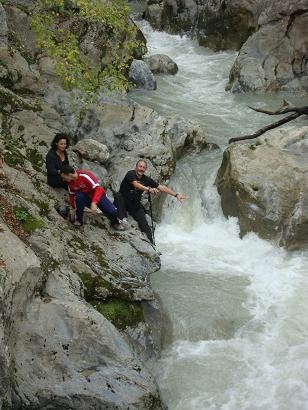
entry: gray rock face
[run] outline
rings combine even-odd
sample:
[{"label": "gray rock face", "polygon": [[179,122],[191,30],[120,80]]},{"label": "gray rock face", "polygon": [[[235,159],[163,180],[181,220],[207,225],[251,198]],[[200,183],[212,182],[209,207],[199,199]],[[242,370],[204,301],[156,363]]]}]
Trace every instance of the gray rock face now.
[{"label": "gray rock face", "polygon": [[35,57],[39,50],[36,45],[35,37],[34,33],[31,28],[31,18],[29,14],[34,2],[30,1],[17,1],[15,2],[10,2],[11,4],[5,6],[5,9],[7,17],[7,23],[11,38],[10,37],[10,42],[13,46],[21,51],[34,62]]},{"label": "gray rock face", "polygon": [[264,136],[258,138],[256,142],[249,142],[233,144],[225,151],[223,161],[217,177],[218,190],[221,196],[221,203],[225,216],[238,216],[242,236],[249,231],[257,232],[262,238],[274,240],[280,244],[291,249],[308,249],[308,202],[307,198],[308,180],[307,174],[308,167],[307,163],[308,153],[308,127],[296,128],[290,128],[270,131]]},{"label": "gray rock face", "polygon": [[0,47],[6,47],[7,45],[7,34],[8,30],[7,23],[6,14],[4,9],[1,3],[0,4]]},{"label": "gray rock face", "polygon": [[178,70],[178,66],[177,65],[169,56],[161,54],[156,54],[149,57],[145,58],[145,62],[148,66],[153,74],[161,74],[159,73],[168,74],[172,74],[172,75],[176,74]]},{"label": "gray rock face", "polygon": [[133,60],[129,70],[129,80],[133,82],[138,88],[143,88],[149,90],[155,90],[157,87],[155,78],[153,74],[146,63],[144,61],[140,60]]},{"label": "gray rock face", "polygon": [[261,13],[272,1],[266,0],[259,0],[255,1],[247,0],[228,0],[226,1],[216,0],[214,1],[206,1],[198,14],[196,27],[197,25],[199,43],[216,51],[228,49],[239,50],[250,35],[255,32],[258,26],[258,18]]},{"label": "gray rock face", "polygon": [[204,0],[198,2],[194,0],[182,0],[184,1],[174,0],[152,1],[150,0],[144,15],[154,27],[161,30],[165,30],[172,33],[188,32],[195,26],[198,10],[203,6]]},{"label": "gray rock face", "polygon": [[78,153],[82,156],[82,158],[92,161],[96,161],[101,164],[104,164],[109,158],[109,152],[107,146],[95,140],[89,138],[85,138],[87,139],[80,140],[73,148],[74,151]]},{"label": "gray rock face", "polygon": [[32,93],[39,94],[43,94],[44,90],[44,84],[43,80],[40,76],[38,71],[34,67],[30,67],[26,59],[17,51],[8,50],[7,48],[2,48],[4,49],[0,49],[0,81],[3,85],[8,86],[14,90],[23,91],[31,89]]},{"label": "gray rock face", "polygon": [[[0,47],[0,97],[2,102],[0,109],[0,149],[4,154],[6,164],[0,178],[0,408],[31,409],[106,409],[157,410],[164,409],[156,384],[143,361],[153,362],[160,351],[160,316],[159,307],[151,286],[149,275],[160,267],[159,257],[143,234],[131,224],[126,232],[115,232],[102,214],[95,215],[85,212],[85,224],[81,230],[77,230],[59,215],[54,208],[68,202],[67,192],[47,186],[44,160],[54,134],[60,131],[68,132],[80,140],[77,145],[83,152],[83,163],[79,165],[76,153],[69,149],[70,163],[93,171],[106,187],[108,179],[117,184],[140,156],[149,158],[149,171],[152,176],[166,182],[174,170],[177,157],[189,149],[199,150],[207,145],[204,134],[198,125],[176,117],[166,118],[125,98],[102,98],[85,109],[79,101],[83,101],[78,91],[65,92],[54,74],[52,60],[43,56],[37,65],[31,64],[34,53],[18,51],[9,37],[9,47]],[[27,24],[27,7],[32,7],[35,2],[23,0],[14,2],[16,9],[6,4],[6,14],[1,10],[1,17],[9,16],[9,31],[15,22]],[[78,116],[78,109],[83,109],[82,116]],[[18,36],[25,27],[17,29]]]},{"label": "gray rock face", "polygon": [[308,66],[306,63],[308,56],[308,0],[302,1],[289,0],[276,2],[262,13],[259,19],[260,28],[256,33],[249,38],[242,48],[231,70],[227,88],[234,92],[258,92],[260,93],[278,91],[308,91]]},{"label": "gray rock face", "polygon": [[197,123],[190,122],[178,117],[162,117],[151,109],[126,100],[104,101],[100,104],[89,108],[83,120],[79,125],[77,134],[82,138],[95,138],[109,148],[111,165],[109,169],[113,185],[116,189],[127,171],[133,168],[138,158],[147,158],[149,165],[149,171],[154,178],[159,178],[161,182],[166,182],[174,172],[176,161],[187,150],[199,151],[207,145],[206,139],[203,131]]},{"label": "gray rock face", "polygon": [[[92,408],[104,409],[108,408],[157,409],[161,407],[155,382],[137,358],[123,336],[115,327],[82,298],[80,293],[82,284],[78,276],[78,270],[73,271],[62,259],[70,249],[56,244],[60,238],[38,233],[31,238],[29,247],[5,227],[0,233],[3,252],[2,262],[6,267],[6,276],[2,280],[4,315],[8,337],[9,359],[2,372],[14,365],[14,391],[12,395],[14,408],[44,408],[51,405],[56,409],[71,408],[75,409]],[[68,232],[63,229],[62,245]],[[59,232],[59,227],[54,226],[53,233]],[[6,395],[10,392],[8,387]],[[4,383],[6,378],[1,378]]]}]

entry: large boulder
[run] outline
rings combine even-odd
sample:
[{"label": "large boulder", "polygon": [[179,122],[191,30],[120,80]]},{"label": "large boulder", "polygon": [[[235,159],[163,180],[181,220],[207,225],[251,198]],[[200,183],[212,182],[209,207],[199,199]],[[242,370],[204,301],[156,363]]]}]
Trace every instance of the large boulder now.
[{"label": "large boulder", "polygon": [[278,91],[308,91],[308,66],[306,63],[308,56],[308,0],[303,0],[299,1],[295,0],[286,1],[277,1],[273,3],[271,7],[265,10],[261,15],[259,19],[259,29],[255,34],[251,36],[243,46],[231,70],[227,89],[233,92],[249,92],[251,91],[260,93]]},{"label": "large boulder", "polygon": [[307,197],[308,183],[308,167],[307,163],[308,145],[308,127],[296,128],[291,127],[272,131],[254,141],[237,143],[230,146],[224,153],[223,161],[217,176],[217,184],[221,199],[222,208],[225,215],[238,217],[242,236],[251,231],[258,233],[262,238],[274,240],[278,243],[292,249],[308,249],[308,201]]},{"label": "large boulder", "polygon": [[81,155],[82,158],[92,161],[96,161],[101,164],[102,164],[106,163],[109,158],[109,152],[107,146],[93,139],[89,138],[85,138],[85,139],[79,141],[73,148],[74,151]]},{"label": "large boulder", "polygon": [[140,60],[133,60],[130,67],[128,76],[129,80],[133,83],[139,88],[143,88],[149,90],[155,90],[157,87],[156,81],[154,76],[147,64],[144,61]]},{"label": "large boulder", "polygon": [[144,60],[145,62],[148,66],[153,74],[170,74],[175,75],[178,71],[178,67],[177,65],[169,56],[161,54],[156,54],[145,58]]}]

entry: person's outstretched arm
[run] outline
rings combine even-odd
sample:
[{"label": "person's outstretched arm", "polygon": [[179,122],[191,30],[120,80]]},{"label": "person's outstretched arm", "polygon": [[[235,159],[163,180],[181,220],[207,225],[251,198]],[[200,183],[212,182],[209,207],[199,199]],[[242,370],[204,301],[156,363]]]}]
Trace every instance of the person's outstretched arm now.
[{"label": "person's outstretched arm", "polygon": [[177,200],[182,201],[186,199],[187,199],[187,197],[181,194],[177,193],[168,187],[164,185],[158,185],[157,190],[161,192],[163,192],[176,198]]}]

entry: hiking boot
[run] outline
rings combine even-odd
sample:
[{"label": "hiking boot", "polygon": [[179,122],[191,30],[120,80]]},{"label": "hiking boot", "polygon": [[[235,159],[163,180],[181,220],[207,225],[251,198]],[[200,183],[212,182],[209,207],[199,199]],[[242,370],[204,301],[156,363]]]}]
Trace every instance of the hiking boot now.
[{"label": "hiking boot", "polygon": [[118,231],[124,231],[126,230],[124,226],[121,224],[115,224],[114,226],[113,224],[113,229],[114,229]]}]

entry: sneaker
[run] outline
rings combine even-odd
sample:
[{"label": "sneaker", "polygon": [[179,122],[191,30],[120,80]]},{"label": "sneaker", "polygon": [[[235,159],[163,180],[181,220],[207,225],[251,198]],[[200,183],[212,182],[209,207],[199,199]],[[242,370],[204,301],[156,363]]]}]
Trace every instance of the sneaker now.
[{"label": "sneaker", "polygon": [[79,228],[83,226],[82,225],[79,221],[75,221],[73,224],[73,225],[75,228]]},{"label": "sneaker", "polygon": [[114,226],[113,224],[113,229],[117,230],[118,231],[125,231],[125,227],[121,224],[115,224]]}]

